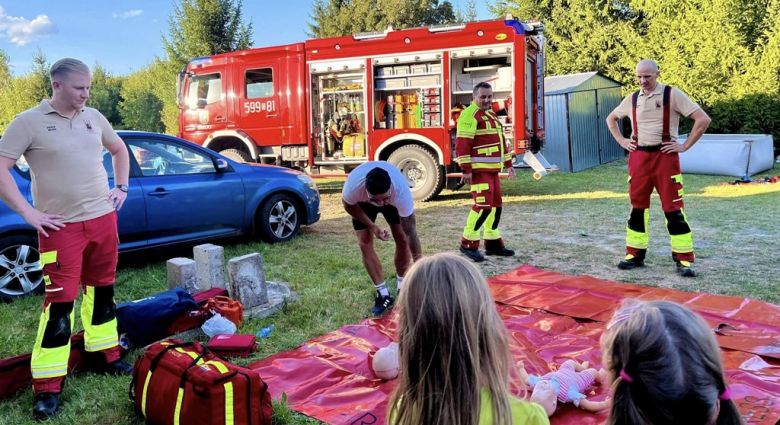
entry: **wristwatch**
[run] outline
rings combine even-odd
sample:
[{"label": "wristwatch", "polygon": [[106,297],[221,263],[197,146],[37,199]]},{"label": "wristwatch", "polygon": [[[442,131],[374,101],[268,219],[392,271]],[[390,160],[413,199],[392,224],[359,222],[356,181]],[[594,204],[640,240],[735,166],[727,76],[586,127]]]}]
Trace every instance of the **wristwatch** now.
[{"label": "wristwatch", "polygon": [[116,188],[122,191],[123,192],[127,193],[129,189],[128,185],[116,185]]}]

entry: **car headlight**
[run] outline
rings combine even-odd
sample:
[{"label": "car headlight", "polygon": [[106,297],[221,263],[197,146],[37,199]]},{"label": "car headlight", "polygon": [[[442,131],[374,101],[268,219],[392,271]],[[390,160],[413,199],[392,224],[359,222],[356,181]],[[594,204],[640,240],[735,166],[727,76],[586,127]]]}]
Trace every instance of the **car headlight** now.
[{"label": "car headlight", "polygon": [[312,178],[304,174],[300,174],[296,176],[300,181],[310,188],[316,190],[317,188],[316,184]]}]

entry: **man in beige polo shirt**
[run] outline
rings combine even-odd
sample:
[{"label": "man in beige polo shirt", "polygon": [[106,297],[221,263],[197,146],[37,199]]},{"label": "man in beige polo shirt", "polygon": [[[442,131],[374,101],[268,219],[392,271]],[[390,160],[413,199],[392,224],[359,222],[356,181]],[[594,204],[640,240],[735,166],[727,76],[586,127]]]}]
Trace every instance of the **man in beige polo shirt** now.
[{"label": "man in beige polo shirt", "polygon": [[[692,233],[684,209],[683,198],[683,181],[678,154],[686,151],[697,142],[707,129],[710,119],[706,113],[680,90],[661,84],[657,80],[660,74],[656,63],[651,60],[642,60],[636,67],[636,77],[642,89],[623,99],[621,103],[607,118],[608,127],[618,143],[629,151],[628,169],[629,175],[629,196],[632,208],[627,225],[627,238],[626,257],[617,264],[620,269],[632,269],[643,265],[649,241],[648,231],[650,199],[654,187],[659,194],[671,240],[672,256],[677,266],[677,273],[685,277],[694,277],[695,273],[691,267],[694,260]],[[677,143],[680,114],[692,118],[695,124],[684,144]],[[624,138],[618,129],[617,120],[630,115],[633,129],[631,139]]]},{"label": "man in beige polo shirt", "polygon": [[[31,362],[35,400],[33,414],[36,419],[45,420],[55,415],[59,409],[58,395],[61,391],[67,369],[74,318],[74,302],[82,285],[84,297],[81,307],[85,348],[90,355],[88,361],[92,368],[105,373],[130,374],[133,367],[120,360],[114,299],[114,286],[118,247],[116,210],[120,209],[126,198],[129,169],[129,156],[126,146],[102,114],[95,109],[85,107],[91,86],[90,70],[83,62],[73,59],[61,59],[50,68],[53,91],[52,100],[42,100],[39,106],[23,112],[14,118],[0,141],[0,199],[23,217],[28,224],[37,229],[45,284],[45,299]],[[34,207],[29,204],[20,193],[9,171],[23,154],[31,169]],[[109,190],[107,175],[103,166],[102,153],[104,148],[112,155],[116,187]]]}]

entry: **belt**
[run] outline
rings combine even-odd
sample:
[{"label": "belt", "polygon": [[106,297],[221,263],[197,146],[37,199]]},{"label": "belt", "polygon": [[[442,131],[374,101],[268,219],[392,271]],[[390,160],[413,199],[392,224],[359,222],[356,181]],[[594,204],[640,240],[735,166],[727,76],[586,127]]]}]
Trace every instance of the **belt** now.
[{"label": "belt", "polygon": [[636,150],[649,152],[653,152],[660,151],[662,146],[660,145],[655,145],[653,146],[638,146],[637,145]]}]

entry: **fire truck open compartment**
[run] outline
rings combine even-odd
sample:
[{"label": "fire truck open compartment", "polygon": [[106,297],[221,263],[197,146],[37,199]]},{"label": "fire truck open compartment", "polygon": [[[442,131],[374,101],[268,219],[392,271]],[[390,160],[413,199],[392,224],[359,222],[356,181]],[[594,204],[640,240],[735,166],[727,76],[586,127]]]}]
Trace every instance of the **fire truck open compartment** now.
[{"label": "fire truck open compartment", "polygon": [[366,139],[367,111],[365,103],[365,78],[364,73],[357,70],[347,69],[342,72],[312,73],[312,115],[316,124],[315,151],[315,161],[349,160],[362,162],[366,160]]}]

